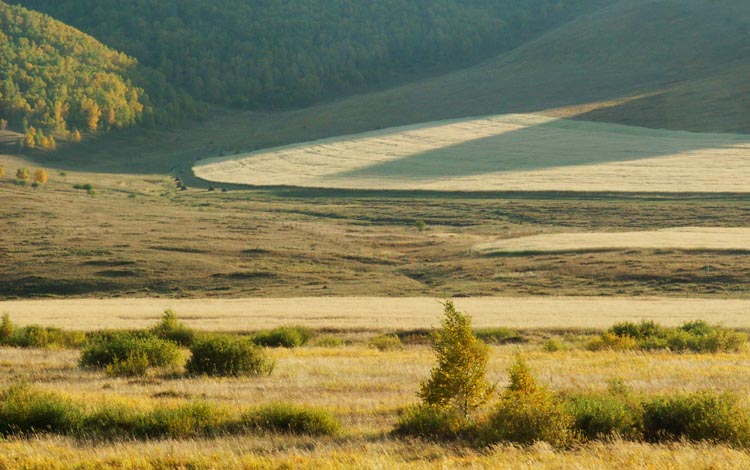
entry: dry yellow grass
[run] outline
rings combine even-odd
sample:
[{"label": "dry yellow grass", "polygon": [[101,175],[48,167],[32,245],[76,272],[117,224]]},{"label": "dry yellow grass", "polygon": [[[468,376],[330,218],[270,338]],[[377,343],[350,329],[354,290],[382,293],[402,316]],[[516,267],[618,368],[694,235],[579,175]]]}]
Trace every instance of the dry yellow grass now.
[{"label": "dry yellow grass", "polygon": [[39,438],[29,441],[11,441],[0,443],[0,469],[25,468],[63,470],[84,468],[146,470],[170,468],[261,470],[283,468],[324,470],[353,469],[384,469],[401,470],[430,468],[453,469],[500,469],[505,470],[544,469],[572,469],[607,470],[615,468],[651,470],[682,469],[745,469],[750,467],[750,457],[748,453],[722,446],[695,444],[652,445],[620,441],[591,443],[570,451],[557,451],[542,443],[528,448],[501,445],[484,452],[447,448],[437,444],[389,441],[381,442],[351,441],[335,444],[327,440],[322,442],[309,439],[249,438],[226,438],[190,441],[166,441],[145,443],[101,444],[84,449],[75,442],[61,438]]},{"label": "dry yellow grass", "polygon": [[[0,302],[0,312],[6,312],[20,325],[36,324],[82,330],[141,328],[153,325],[160,317],[164,309],[172,307],[187,324],[197,329],[219,331],[250,331],[288,324],[299,324],[317,328],[384,330],[426,328],[438,325],[441,309],[438,299],[427,297],[388,298],[374,297],[306,297],[301,298],[187,299],[130,298],[96,299],[25,300]],[[619,321],[653,319],[665,325],[674,326],[686,321],[700,319],[730,327],[750,328],[750,300],[741,299],[577,297],[477,297],[455,299],[457,307],[473,316],[474,325],[478,327],[502,326],[522,328],[606,328]]]},{"label": "dry yellow grass", "polygon": [[486,254],[499,253],[538,252],[597,251],[612,249],[667,249],[690,250],[750,250],[750,228],[682,227],[652,231],[620,232],[587,232],[546,234],[515,238],[488,243],[477,244],[473,249],[477,252]]},{"label": "dry yellow grass", "polygon": [[[652,445],[618,441],[593,443],[569,450],[555,450],[542,443],[526,449],[501,446],[481,452],[457,446],[395,440],[384,435],[394,424],[399,409],[415,401],[420,379],[426,376],[435,359],[426,345],[384,352],[359,346],[339,348],[307,348],[271,351],[278,363],[272,377],[226,379],[155,377],[140,379],[113,378],[101,373],[76,368],[77,352],[0,349],[0,388],[20,379],[49,390],[62,391],[75,400],[118,402],[126,401],[133,406],[146,407],[155,403],[207,400],[238,408],[279,401],[320,406],[333,412],[344,424],[344,437],[334,439],[285,436],[251,436],[173,441],[98,443],[51,437],[0,442],[0,469],[23,468],[197,468],[357,468],[614,468],[748,468],[750,454],[722,446],[694,444]],[[655,394],[714,388],[744,395],[750,387],[750,375],[744,373],[750,363],[750,353],[706,355],[573,350],[550,353],[541,351],[540,346],[520,346],[539,381],[560,392],[604,391],[611,379],[619,379],[636,393]],[[507,383],[507,368],[512,363],[519,346],[493,346],[488,367],[488,378],[502,387]]]},{"label": "dry yellow grass", "polygon": [[725,134],[704,134],[659,130],[559,119],[533,114],[516,114],[435,122],[383,130],[258,151],[248,154],[205,159],[197,163],[193,170],[198,177],[211,181],[264,186],[278,185],[364,189],[485,191],[520,190],[691,192],[750,192],[750,140],[745,136]]}]

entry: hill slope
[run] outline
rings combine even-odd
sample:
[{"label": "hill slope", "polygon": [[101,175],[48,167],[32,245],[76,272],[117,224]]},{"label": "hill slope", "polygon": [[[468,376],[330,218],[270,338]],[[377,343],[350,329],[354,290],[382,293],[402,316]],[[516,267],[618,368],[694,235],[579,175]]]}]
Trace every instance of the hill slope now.
[{"label": "hill slope", "polygon": [[255,2],[244,0],[145,0],[126,2],[118,0],[15,0],[20,4],[52,15],[89,33],[111,46],[131,54],[160,74],[146,88],[152,96],[161,96],[166,83],[178,86],[197,99],[219,104],[244,107],[305,105],[322,97],[334,96],[382,83],[392,83],[433,71],[460,68],[520,45],[544,31],[613,0],[425,0],[385,0],[364,2],[353,0],[267,0]]},{"label": "hill slope", "polygon": [[750,64],[749,5],[740,0],[725,0],[719,3],[703,0],[622,0],[610,6],[567,23],[514,50],[467,69],[381,91],[362,94],[298,110],[279,112],[218,112],[205,121],[166,133],[152,132],[137,136],[111,137],[108,145],[91,146],[78,153],[78,165],[113,171],[172,171],[189,167],[198,159],[418,123],[485,115],[533,112],[553,116],[677,130],[746,133],[750,130]]},{"label": "hill slope", "polygon": [[143,114],[146,101],[143,90],[133,85],[132,78],[136,72],[136,60],[110,49],[88,36],[47,16],[16,6],[12,6],[0,1],[0,117],[17,127],[36,126],[63,135],[74,129],[93,131],[130,126],[136,123]]}]

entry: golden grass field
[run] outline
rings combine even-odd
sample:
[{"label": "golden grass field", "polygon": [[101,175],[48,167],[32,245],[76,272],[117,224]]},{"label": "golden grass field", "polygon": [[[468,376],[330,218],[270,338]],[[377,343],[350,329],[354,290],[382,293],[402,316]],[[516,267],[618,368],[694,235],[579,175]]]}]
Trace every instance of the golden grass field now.
[{"label": "golden grass field", "polygon": [[[14,321],[21,325],[35,324],[87,331],[110,328],[121,329],[147,327],[159,319],[164,309],[173,308],[185,323],[197,329],[216,331],[254,331],[284,325],[297,324],[319,329],[377,331],[388,331],[433,328],[440,322],[440,299],[429,297],[390,298],[386,297],[306,297],[301,298],[187,299],[129,298],[95,299],[23,300],[0,302],[0,312],[9,313]],[[729,327],[750,329],[750,300],[735,299],[666,298],[552,297],[483,297],[454,299],[458,308],[472,315],[476,327],[549,328],[605,328],[616,322],[652,319],[664,325],[675,326],[687,321],[699,319]]]},{"label": "golden grass field", "polygon": [[[660,445],[619,441],[587,443],[569,450],[554,449],[542,443],[526,448],[503,445],[481,451],[456,445],[394,439],[386,435],[395,423],[399,410],[417,401],[415,393],[435,360],[431,350],[425,345],[409,346],[401,350],[380,351],[358,344],[335,348],[310,346],[291,350],[269,350],[278,363],[271,377],[251,378],[181,378],[154,376],[139,379],[117,378],[77,367],[78,351],[0,349],[0,387],[21,379],[47,390],[63,391],[67,396],[94,405],[99,402],[127,402],[133,406],[147,408],[156,404],[178,404],[203,399],[233,408],[281,401],[320,407],[333,413],[343,424],[343,435],[331,439],[277,435],[176,440],[105,442],[85,442],[55,437],[0,441],[0,468],[129,468],[189,468],[190,464],[206,468],[312,468],[333,469],[356,468],[589,468],[606,469],[618,464],[624,468],[664,469],[685,468],[744,468],[750,461],[749,453],[719,445],[680,443]],[[612,380],[619,380],[635,392],[647,395],[713,389],[743,394],[750,388],[750,354],[684,354],[570,350],[544,353],[538,343],[518,346],[492,346],[487,377],[500,386],[507,384],[507,368],[521,350],[539,381],[562,393],[603,392]]]},{"label": "golden grass field", "polygon": [[479,244],[474,247],[477,252],[486,254],[499,253],[540,252],[591,251],[633,249],[738,251],[739,252],[750,251],[750,228],[681,227],[654,231],[622,232],[587,232],[546,234],[502,240],[495,242]]},{"label": "golden grass field", "polygon": [[207,181],[262,186],[291,186],[360,189],[462,191],[612,191],[637,192],[750,192],[750,138],[738,135],[677,132],[551,118],[539,115],[524,114],[436,122],[333,138],[228,157],[217,157],[199,161],[193,168],[195,175]]}]

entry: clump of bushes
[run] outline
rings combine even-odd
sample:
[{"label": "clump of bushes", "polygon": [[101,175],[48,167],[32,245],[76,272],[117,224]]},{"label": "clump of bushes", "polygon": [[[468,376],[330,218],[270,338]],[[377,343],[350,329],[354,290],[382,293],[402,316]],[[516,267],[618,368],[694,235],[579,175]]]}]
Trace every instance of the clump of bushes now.
[{"label": "clump of bushes", "polygon": [[81,422],[82,414],[81,408],[56,394],[36,390],[26,384],[15,384],[0,392],[0,435],[6,436],[13,435],[29,435],[39,433],[69,434],[78,428]]},{"label": "clump of bushes", "polygon": [[500,398],[499,402],[480,425],[478,431],[480,443],[488,445],[500,442],[510,442],[526,445],[539,441],[544,441],[556,446],[568,446],[573,440],[574,436],[572,428],[573,419],[567,412],[563,401],[546,388],[538,384],[523,359],[519,356],[509,370],[510,382]]},{"label": "clump of bushes", "polygon": [[237,376],[248,375],[252,376],[269,375],[274,367],[274,361],[267,357],[265,351],[249,339],[217,335],[197,341],[190,349],[192,356],[186,366],[188,373],[200,375],[223,376]]},{"label": "clump of bushes", "polygon": [[643,403],[643,433],[646,440],[652,442],[681,440],[720,442],[745,447],[750,446],[750,416],[747,409],[740,406],[738,398],[732,395],[705,391],[681,396],[656,398]]},{"label": "clump of bushes", "polygon": [[106,369],[110,373],[114,375],[143,375],[148,369],[158,367],[178,367],[182,356],[177,345],[173,342],[164,340],[147,333],[129,332],[103,332],[94,336],[84,347],[81,354],[80,365],[85,367]]},{"label": "clump of bushes", "polygon": [[301,346],[307,343],[313,337],[313,333],[311,329],[303,326],[281,326],[271,330],[258,332],[252,337],[252,341],[257,345],[265,347],[279,347],[292,348]]},{"label": "clump of bushes", "polygon": [[634,349],[647,350],[667,349],[679,352],[736,352],[742,350],[747,344],[747,335],[733,330],[709,324],[703,321],[688,322],[676,328],[665,328],[652,321],[644,321],[638,324],[630,322],[619,323],[611,327],[602,335],[594,339],[587,344],[587,348],[594,351],[603,349],[620,350],[630,350]]},{"label": "clump of bushes", "polygon": [[241,422],[251,429],[293,434],[301,434],[317,436],[339,434],[341,430],[339,422],[327,412],[319,409],[301,407],[287,404],[273,404],[258,408],[242,415]]},{"label": "clump of bushes", "polygon": [[591,394],[575,396],[571,397],[568,402],[568,411],[573,418],[573,429],[584,439],[591,440],[604,438],[615,435],[624,438],[638,439],[642,431],[642,409],[639,403],[630,400],[626,397],[608,393],[599,395]]},{"label": "clump of bushes", "polygon": [[409,407],[401,413],[392,434],[399,436],[417,436],[425,439],[438,441],[465,438],[471,434],[473,423],[469,422],[456,410],[421,404]]},{"label": "clump of bushes", "polygon": [[195,339],[195,332],[191,329],[179,321],[175,312],[171,308],[165,310],[160,321],[151,331],[155,336],[162,339],[171,341],[183,347],[189,347]]},{"label": "clump of bushes", "polygon": [[313,435],[317,436],[339,434],[341,427],[337,420],[324,410],[282,404],[270,405],[244,412],[235,411],[206,402],[196,402],[173,406],[158,406],[144,411],[122,403],[105,403],[89,408],[59,394],[37,390],[25,384],[15,384],[0,392],[0,436],[21,436],[43,433],[66,435],[90,439],[136,439],[171,438],[178,439],[220,435],[269,432]]},{"label": "clump of bushes", "polygon": [[17,327],[11,320],[9,314],[4,314],[0,323],[0,345],[28,348],[77,348],[86,342],[86,336],[83,332],[68,331],[53,327],[46,327],[35,325],[31,325],[23,327]]}]

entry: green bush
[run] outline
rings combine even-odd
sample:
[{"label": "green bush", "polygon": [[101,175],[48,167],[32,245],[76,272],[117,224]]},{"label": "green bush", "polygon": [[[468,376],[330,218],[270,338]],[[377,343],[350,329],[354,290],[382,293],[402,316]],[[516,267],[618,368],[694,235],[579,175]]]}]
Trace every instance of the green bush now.
[{"label": "green bush", "polygon": [[403,348],[403,344],[400,338],[396,335],[389,334],[387,335],[381,335],[371,338],[368,342],[368,346],[372,348],[378,349],[380,351],[398,350]]},{"label": "green bush", "polygon": [[741,407],[737,398],[731,395],[707,391],[680,396],[656,398],[643,403],[643,420],[644,436],[647,441],[654,442],[686,439],[692,441],[702,441],[719,442],[742,446],[750,446],[750,417],[747,409]]},{"label": "green bush", "polygon": [[312,330],[306,327],[298,326],[283,326],[267,331],[263,331],[254,335],[252,339],[255,344],[266,347],[280,347],[291,348],[298,347],[307,343],[313,336]]},{"label": "green bush", "polygon": [[66,348],[77,348],[86,342],[86,335],[81,332],[63,330],[59,328],[51,327],[44,327],[36,325],[31,325],[24,327],[15,329],[13,336],[10,339],[9,344],[14,346],[26,348],[51,348],[55,347]]},{"label": "green bush", "polygon": [[127,332],[103,332],[92,338],[83,348],[80,360],[81,366],[86,367],[111,369],[114,373],[119,369],[127,371],[130,366],[140,362],[145,355],[148,367],[178,367],[181,356],[179,348],[175,343],[155,337],[147,333]]},{"label": "green bush", "polygon": [[138,417],[135,437],[146,438],[156,438],[165,437],[185,439],[184,438],[225,434],[228,426],[232,426],[232,421],[224,410],[205,402],[196,402],[185,405],[174,407],[158,407],[147,413],[142,414]]},{"label": "green bush", "polygon": [[212,336],[196,342],[191,348],[192,356],[185,367],[190,374],[202,374],[215,376],[268,375],[272,372],[275,363],[267,357],[266,352],[248,339],[225,336]]},{"label": "green bush", "polygon": [[2,319],[0,322],[0,344],[6,345],[10,343],[11,339],[14,335],[16,327],[12,322],[9,314],[5,313],[2,317]]},{"label": "green bush", "polygon": [[274,404],[261,407],[248,413],[243,414],[241,420],[243,424],[251,429],[283,433],[313,435],[314,436],[335,435],[340,433],[341,427],[337,420],[326,411],[284,404]]},{"label": "green bush", "polygon": [[28,435],[38,433],[70,434],[77,430],[81,421],[82,411],[77,405],[55,394],[36,390],[25,384],[16,384],[0,392],[0,435]]},{"label": "green bush", "polygon": [[657,337],[663,337],[665,334],[665,330],[653,321],[649,320],[645,320],[638,324],[627,322],[618,323],[609,328],[608,332],[620,337],[628,336],[637,340],[642,340],[646,338]]},{"label": "green bush", "polygon": [[151,331],[156,336],[162,339],[171,341],[183,347],[189,347],[195,339],[195,332],[179,321],[175,312],[171,308],[165,310],[160,321]]},{"label": "green bush", "polygon": [[416,405],[408,408],[401,414],[393,431],[393,435],[418,437],[430,440],[451,440],[466,436],[472,427],[457,410],[421,405]]},{"label": "green bush", "polygon": [[544,441],[559,447],[568,445],[572,442],[574,435],[572,430],[573,420],[560,400],[544,387],[538,385],[524,361],[519,357],[510,369],[510,383],[502,395],[499,402],[483,423],[479,425],[479,442],[484,445],[490,445],[500,442],[510,442],[526,445],[539,441]]},{"label": "green bush", "polygon": [[145,351],[141,350],[136,350],[130,352],[126,358],[117,360],[106,367],[107,374],[115,377],[122,376],[130,377],[135,376],[142,376],[146,374],[150,366],[148,357]]},{"label": "green bush", "polygon": [[634,438],[640,435],[640,409],[631,405],[622,397],[617,397],[609,395],[582,395],[569,398],[568,411],[573,417],[573,429],[583,437],[592,440],[614,435],[626,438]]}]

